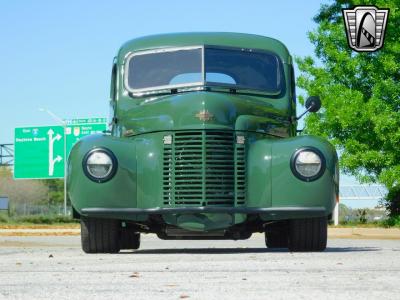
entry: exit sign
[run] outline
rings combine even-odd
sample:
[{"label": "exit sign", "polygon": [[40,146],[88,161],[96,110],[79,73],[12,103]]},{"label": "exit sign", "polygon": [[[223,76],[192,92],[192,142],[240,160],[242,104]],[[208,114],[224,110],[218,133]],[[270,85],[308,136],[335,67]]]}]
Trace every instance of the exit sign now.
[{"label": "exit sign", "polygon": [[[84,119],[77,119],[65,121],[67,125],[64,133],[64,127],[59,125],[57,126],[47,126],[31,127],[15,128],[14,151],[14,178],[19,179],[39,179],[60,178],[64,178],[64,164],[74,144],[81,138],[87,135],[101,133],[107,128],[106,118],[88,118]],[[66,142],[66,158],[64,152],[64,138]]]}]

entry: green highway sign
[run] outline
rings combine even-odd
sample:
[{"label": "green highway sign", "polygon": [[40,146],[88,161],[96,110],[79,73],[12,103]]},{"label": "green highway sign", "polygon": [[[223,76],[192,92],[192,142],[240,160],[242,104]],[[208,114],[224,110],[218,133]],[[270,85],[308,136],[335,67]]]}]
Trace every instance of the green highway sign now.
[{"label": "green highway sign", "polygon": [[15,128],[15,138],[14,143],[15,147],[14,154],[15,159],[14,164],[14,178],[60,178],[64,177],[64,164],[63,159],[64,155],[63,128],[62,126],[47,126],[44,127]]},{"label": "green highway sign", "polygon": [[[60,178],[64,178],[64,146],[66,147],[66,152],[68,156],[73,145],[82,137],[91,134],[103,132],[107,127],[106,118],[90,118],[86,119],[78,119],[66,121],[65,137],[63,126],[45,126],[35,127],[15,128],[14,153],[14,178],[19,179],[39,179]],[[64,138],[66,138],[66,143],[64,144]]]},{"label": "green highway sign", "polygon": [[[84,136],[97,133],[100,133],[107,129],[107,124],[105,118],[92,118],[90,119],[81,119],[71,120],[71,122],[67,121],[67,125],[66,132],[66,142],[67,154],[69,154],[73,146],[78,140]],[[99,120],[103,120],[103,123],[93,123],[93,121],[94,119]],[[88,123],[78,122],[81,120],[87,120],[92,122],[92,123]]]},{"label": "green highway sign", "polygon": [[78,119],[66,120],[67,125],[85,124],[105,124],[107,123],[107,119],[105,118],[85,118],[83,119]]}]

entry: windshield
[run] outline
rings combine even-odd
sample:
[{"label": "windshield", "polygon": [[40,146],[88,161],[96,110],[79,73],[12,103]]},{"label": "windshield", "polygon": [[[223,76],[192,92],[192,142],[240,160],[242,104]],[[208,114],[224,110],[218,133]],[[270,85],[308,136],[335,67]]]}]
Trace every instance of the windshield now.
[{"label": "windshield", "polygon": [[212,86],[227,87],[234,89],[256,90],[276,94],[281,92],[282,70],[279,58],[275,55],[269,52],[227,48],[207,47],[190,47],[192,48],[167,49],[134,53],[128,58],[125,82],[127,89],[133,93],[140,93],[170,89],[186,88],[196,86]]}]

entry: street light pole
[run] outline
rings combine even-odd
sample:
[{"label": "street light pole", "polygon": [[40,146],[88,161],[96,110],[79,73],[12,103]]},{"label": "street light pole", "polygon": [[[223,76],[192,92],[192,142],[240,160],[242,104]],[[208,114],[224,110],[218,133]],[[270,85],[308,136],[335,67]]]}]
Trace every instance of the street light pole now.
[{"label": "street light pole", "polygon": [[49,110],[47,109],[40,108],[39,110],[45,112],[50,115],[53,119],[60,123],[63,127],[64,149],[64,215],[67,215],[67,149],[66,136],[67,122]]},{"label": "street light pole", "polygon": [[65,120],[63,123],[64,142],[64,214],[66,217],[67,213],[67,151],[66,134],[67,124]]}]

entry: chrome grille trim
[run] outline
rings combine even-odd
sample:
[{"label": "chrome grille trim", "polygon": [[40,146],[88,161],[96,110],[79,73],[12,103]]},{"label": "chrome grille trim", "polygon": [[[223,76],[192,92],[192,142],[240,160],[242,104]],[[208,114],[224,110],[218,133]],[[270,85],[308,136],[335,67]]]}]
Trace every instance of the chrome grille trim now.
[{"label": "chrome grille trim", "polygon": [[218,131],[205,130],[201,131],[186,131],[173,133],[173,143],[164,145],[163,160],[163,204],[170,207],[189,206],[231,206],[244,205],[246,201],[246,149],[245,144],[236,144],[236,134],[232,131]]}]

